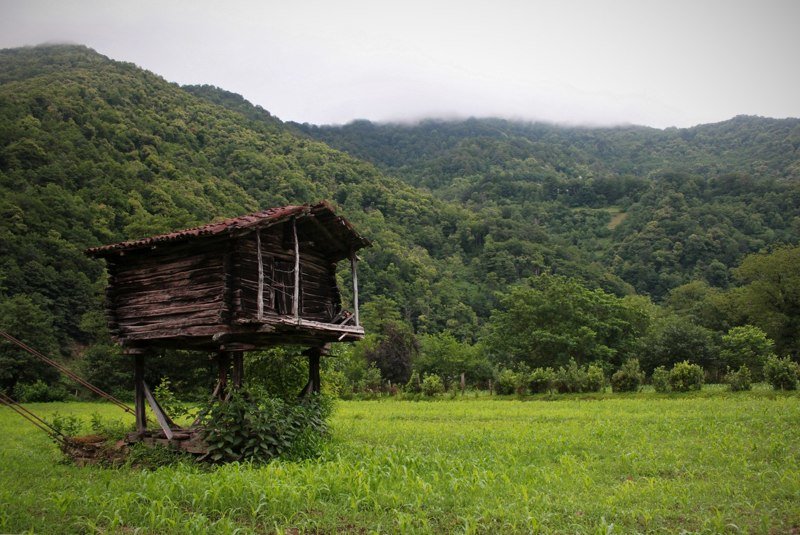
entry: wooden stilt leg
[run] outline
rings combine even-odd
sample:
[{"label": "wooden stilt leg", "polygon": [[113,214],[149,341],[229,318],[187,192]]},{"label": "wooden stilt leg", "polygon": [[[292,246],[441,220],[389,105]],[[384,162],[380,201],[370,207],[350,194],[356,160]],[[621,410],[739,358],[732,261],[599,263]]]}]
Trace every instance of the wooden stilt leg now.
[{"label": "wooden stilt leg", "polygon": [[300,393],[298,397],[305,397],[313,393],[319,393],[321,388],[320,369],[320,356],[329,354],[328,353],[330,347],[329,343],[322,346],[312,347],[303,352],[309,359],[309,378],[307,383]]},{"label": "wooden stilt leg", "polygon": [[146,422],[145,403],[144,362],[144,356],[142,353],[134,355],[135,405],[135,410],[136,428],[137,432],[141,437],[146,431],[147,424]]},{"label": "wooden stilt leg", "polygon": [[239,389],[242,388],[244,371],[243,368],[243,351],[236,351],[232,352],[233,356],[233,360],[232,377],[231,377],[233,385],[231,386],[235,389]]},{"label": "wooden stilt leg", "polygon": [[313,348],[309,355],[309,380],[312,392],[318,394],[320,391],[320,352],[319,348]]},{"label": "wooden stilt leg", "polygon": [[220,400],[224,400],[226,397],[228,389],[227,385],[228,381],[228,370],[230,366],[230,357],[228,352],[224,351],[217,352],[218,376],[218,384],[217,395]]}]

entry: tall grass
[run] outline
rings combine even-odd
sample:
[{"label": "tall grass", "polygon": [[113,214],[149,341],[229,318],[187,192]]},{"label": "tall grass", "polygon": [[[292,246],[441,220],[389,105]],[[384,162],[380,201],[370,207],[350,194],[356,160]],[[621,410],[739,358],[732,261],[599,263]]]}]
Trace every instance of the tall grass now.
[{"label": "tall grass", "polygon": [[[800,526],[800,403],[796,394],[705,392],[701,395],[667,397],[651,394],[590,400],[528,401],[480,399],[429,402],[367,401],[340,402],[331,423],[335,438],[319,460],[296,462],[279,461],[261,466],[234,464],[208,469],[187,464],[153,470],[82,468],[59,463],[60,455],[45,436],[5,409],[0,412],[0,532],[36,531],[45,533],[106,532],[176,533],[387,532],[472,533],[697,531],[702,532],[788,532]],[[99,410],[117,418],[112,406],[73,403],[33,405],[36,412],[88,415]]]}]

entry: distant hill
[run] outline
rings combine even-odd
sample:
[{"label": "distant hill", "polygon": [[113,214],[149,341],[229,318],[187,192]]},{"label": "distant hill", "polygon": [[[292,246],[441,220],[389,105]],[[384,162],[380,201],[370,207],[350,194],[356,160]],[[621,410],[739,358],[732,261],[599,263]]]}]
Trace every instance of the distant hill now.
[{"label": "distant hill", "polygon": [[[386,173],[428,190],[440,198],[474,210],[498,209],[522,219],[537,218],[552,238],[566,239],[641,292],[659,298],[675,287],[698,277],[718,286],[728,284],[728,269],[747,253],[775,243],[796,243],[800,234],[800,119],[774,119],[740,116],[724,122],[683,129],[657,129],[634,126],[607,128],[569,127],[491,119],[471,119],[463,121],[423,121],[415,125],[381,124],[359,121],[342,126],[294,125],[310,136],[377,165]],[[600,228],[597,218],[607,216],[608,232]]]},{"label": "distant hill", "polygon": [[[499,119],[470,119],[462,121],[427,120],[413,125],[374,123],[361,120],[342,126],[294,125],[311,136],[368,161],[411,182],[436,188],[447,185],[447,181],[474,170],[535,157],[543,167],[557,170],[567,178],[631,175],[641,177],[663,170],[676,170],[714,175],[736,172],[758,175],[770,174],[773,178],[800,179],[800,119],[775,119],[739,116],[728,121],[682,129],[671,128],[663,130],[638,126],[624,126],[605,128],[569,127],[543,123],[516,122]],[[493,151],[478,163],[469,158],[478,145]]]}]

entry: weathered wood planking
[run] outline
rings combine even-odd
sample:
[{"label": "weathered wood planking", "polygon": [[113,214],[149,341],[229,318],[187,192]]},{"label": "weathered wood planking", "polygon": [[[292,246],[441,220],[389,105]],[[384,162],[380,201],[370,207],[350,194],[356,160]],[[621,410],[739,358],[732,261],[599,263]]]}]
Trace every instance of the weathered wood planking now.
[{"label": "weathered wood planking", "polygon": [[342,326],[330,322],[341,312],[341,297],[336,280],[336,263],[369,243],[358,235],[323,203],[312,207],[288,207],[273,210],[281,217],[253,226],[260,214],[235,218],[201,228],[203,235],[193,229],[153,238],[98,248],[92,251],[107,259],[109,276],[106,305],[110,329],[119,342],[141,345],[146,342],[167,347],[218,347],[216,340],[261,345],[333,341],[340,338],[357,339],[364,335],[359,326]]}]

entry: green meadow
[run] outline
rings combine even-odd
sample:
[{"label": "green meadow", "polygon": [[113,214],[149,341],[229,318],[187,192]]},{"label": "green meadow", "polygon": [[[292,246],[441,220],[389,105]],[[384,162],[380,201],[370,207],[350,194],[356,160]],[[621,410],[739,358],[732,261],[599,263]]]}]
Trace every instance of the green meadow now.
[{"label": "green meadow", "polygon": [[[261,466],[234,464],[210,468],[184,463],[158,469],[78,467],[66,463],[46,436],[6,408],[0,409],[0,533],[10,533],[568,533],[698,532],[703,533],[796,533],[800,526],[800,396],[761,390],[737,394],[706,390],[690,395],[633,394],[517,399],[474,397],[428,401],[338,401],[331,423],[333,437],[320,459],[298,462],[280,461]],[[30,404],[32,410],[44,416],[77,414],[88,420],[94,412],[111,419],[124,417],[115,407],[93,403]]]}]

